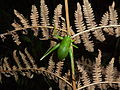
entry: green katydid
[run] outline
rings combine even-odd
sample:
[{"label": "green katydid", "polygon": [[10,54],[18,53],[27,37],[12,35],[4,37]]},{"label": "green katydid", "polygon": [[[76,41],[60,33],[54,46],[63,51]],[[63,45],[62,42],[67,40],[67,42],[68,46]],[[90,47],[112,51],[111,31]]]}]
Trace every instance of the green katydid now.
[{"label": "green katydid", "polygon": [[58,49],[57,53],[59,61],[60,60],[64,60],[65,58],[68,54],[69,52],[70,56],[71,59],[72,57],[71,56],[73,56],[71,50],[71,46],[76,47],[74,48],[79,48],[73,44],[71,43],[75,40],[72,40],[70,36],[64,36],[66,37],[57,36],[56,34],[56,37],[60,39],[61,40],[63,40],[61,42],[56,45],[52,48],[48,49],[48,50],[43,56],[40,60],[42,60],[53,51],[57,49]]}]

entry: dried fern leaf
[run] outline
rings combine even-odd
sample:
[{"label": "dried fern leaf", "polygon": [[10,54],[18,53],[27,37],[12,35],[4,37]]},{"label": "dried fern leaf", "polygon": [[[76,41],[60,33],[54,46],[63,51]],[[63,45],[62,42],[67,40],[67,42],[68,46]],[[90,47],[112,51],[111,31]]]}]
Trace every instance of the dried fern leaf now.
[{"label": "dried fern leaf", "polygon": [[14,66],[12,68],[12,73],[15,79],[16,82],[19,78],[17,71],[16,73],[17,68],[18,67]]},{"label": "dried fern leaf", "polygon": [[31,16],[30,16],[32,23],[33,28],[31,29],[34,31],[34,35],[37,36],[38,36],[38,30],[37,26],[39,26],[39,21],[38,23],[39,15],[37,9],[35,5],[32,5]]},{"label": "dried fern leaf", "polygon": [[[95,21],[95,20],[94,16],[93,11],[90,4],[88,0],[83,0],[84,5],[83,6],[84,15],[86,20],[87,25],[88,27],[87,26],[88,29],[95,28],[97,25]],[[101,30],[99,29],[97,30],[96,30],[92,32],[96,38],[97,39],[100,41],[104,41],[105,39],[105,38]]]},{"label": "dried fern leaf", "polygon": [[60,90],[67,90],[65,89],[66,87],[66,83],[64,81],[60,80],[59,81],[59,86]]},{"label": "dried fern leaf", "polygon": [[12,37],[14,42],[19,46],[21,43],[19,39],[19,35],[15,32],[11,32]]},{"label": "dried fern leaf", "polygon": [[13,52],[13,56],[14,60],[16,63],[19,69],[22,69],[21,63],[20,63],[19,59],[16,54],[17,50],[14,50]]},{"label": "dried fern leaf", "polygon": [[[78,33],[84,31],[86,29],[83,21],[83,17],[80,4],[78,2],[77,5],[77,11],[75,11],[75,25]],[[94,46],[93,42],[89,40],[90,38],[89,33],[83,33],[81,36],[85,47],[86,49],[87,50],[91,52],[95,51],[94,50]]]},{"label": "dried fern leaf", "polygon": [[18,29],[21,29],[23,27],[19,24],[14,20],[14,21],[11,25],[16,29],[14,30]]},{"label": "dried fern leaf", "polygon": [[88,74],[87,73],[83,68],[83,67],[78,64],[77,65],[78,70],[81,74],[82,72],[82,77],[81,78],[83,82],[84,86],[89,85],[90,84],[90,80]]},{"label": "dried fern leaf", "polygon": [[54,72],[55,65],[55,61],[54,63],[52,59],[53,56],[51,56],[49,61],[49,65],[47,70],[51,72]]},{"label": "dried fern leaf", "polygon": [[115,30],[116,37],[119,37],[120,35],[120,27],[117,27]]},{"label": "dried fern leaf", "polygon": [[[75,36],[77,37],[73,38],[75,44],[81,43],[80,36]],[[70,28],[70,32],[71,36],[75,34],[75,33],[72,28],[72,25]]]},{"label": "dried fern leaf", "polygon": [[[67,32],[66,22],[64,18],[62,17],[61,16],[62,24],[61,29],[66,30]],[[60,37],[61,36],[66,36],[68,34],[65,32],[61,31]]]},{"label": "dried fern leaf", "polygon": [[[109,6],[110,18],[110,25],[118,25],[118,21],[117,23],[118,19],[118,16],[117,11],[113,8],[115,8],[115,2],[113,2],[112,6]],[[120,35],[120,28],[118,26],[115,30],[116,37],[119,37]],[[112,30],[114,32],[113,28],[111,28]],[[114,34],[115,33],[113,33],[113,34]]]},{"label": "dried fern leaf", "polygon": [[[113,2],[112,6],[109,6],[110,19],[110,23],[109,21],[110,25],[117,25],[118,23],[117,22],[118,16],[117,12],[114,8],[115,6],[115,2]],[[114,36],[114,30],[113,28],[107,28],[111,30],[109,31],[112,31]],[[116,30],[117,30],[117,29],[116,28]]]},{"label": "dried fern leaf", "polygon": [[25,48],[24,52],[25,50],[25,53],[29,59],[30,63],[31,63],[33,68],[37,68],[37,64],[35,64],[35,62],[33,58],[27,50],[27,48]]},{"label": "dried fern leaf", "polygon": [[55,72],[56,75],[61,76],[61,73],[64,63],[65,62],[59,61],[57,64]]},{"label": "dried fern leaf", "polygon": [[93,71],[93,82],[96,83],[103,81],[102,80],[102,75],[101,71],[102,73],[101,64],[101,59],[102,55],[101,57],[101,51],[99,49],[99,53],[97,58],[96,59],[96,63],[94,64]]},{"label": "dried fern leaf", "polygon": [[0,37],[4,43],[5,38],[6,39],[5,35],[1,34]]},{"label": "dried fern leaf", "polygon": [[[107,11],[104,15],[103,13],[103,17],[102,17],[100,26],[107,26],[109,23],[109,13]],[[109,28],[103,28],[104,31],[109,34],[112,35],[114,34],[113,30]]]},{"label": "dried fern leaf", "polygon": [[113,2],[112,6],[109,6],[110,18],[110,24],[113,25],[117,25],[118,23],[117,24],[118,15],[116,10],[114,10],[115,4],[115,2]]},{"label": "dried fern leaf", "polygon": [[[60,28],[60,19],[62,16],[62,5],[61,4],[57,5],[57,6],[54,11],[53,24],[54,27],[56,28]],[[57,32],[57,31],[56,30],[56,32]]]},{"label": "dried fern leaf", "polygon": [[30,63],[26,60],[26,57],[20,50],[19,53],[24,63],[26,68],[28,69],[32,68],[31,67]]},{"label": "dried fern leaf", "polygon": [[4,69],[6,67],[7,70],[11,70],[11,68],[7,60],[9,59],[6,57],[5,56],[3,63],[4,61],[3,65],[4,63]]},{"label": "dried fern leaf", "polygon": [[[14,20],[14,21],[11,25],[16,29],[14,30],[18,30],[22,29],[22,26]],[[26,32],[28,31],[22,30],[23,35],[24,34],[28,34]]]},{"label": "dried fern leaf", "polygon": [[104,76],[106,76],[105,80],[109,82],[111,86],[112,81],[113,83],[114,77],[114,66],[113,68],[114,62],[114,58],[112,58],[110,62],[109,63],[109,64],[106,69],[106,75]]},{"label": "dried fern leaf", "polygon": [[[86,58],[85,59],[83,55],[79,61],[77,62],[86,69],[84,70],[89,70],[86,72],[90,72],[88,71],[93,69],[93,63],[90,59]],[[91,71],[91,73],[92,73],[92,72]]]},{"label": "dried fern leaf", "polygon": [[[40,0],[40,8],[41,12],[40,10],[41,14],[40,12],[41,18],[41,22],[40,22],[42,26],[49,26],[50,25],[49,20],[49,16],[48,18],[49,11],[47,5],[45,4],[45,0]],[[44,38],[47,39],[49,38],[49,33],[48,28],[42,28],[42,33]]]},{"label": "dried fern leaf", "polygon": [[28,20],[21,14],[16,10],[14,10],[15,15],[18,17],[25,28],[29,28],[30,26]]}]

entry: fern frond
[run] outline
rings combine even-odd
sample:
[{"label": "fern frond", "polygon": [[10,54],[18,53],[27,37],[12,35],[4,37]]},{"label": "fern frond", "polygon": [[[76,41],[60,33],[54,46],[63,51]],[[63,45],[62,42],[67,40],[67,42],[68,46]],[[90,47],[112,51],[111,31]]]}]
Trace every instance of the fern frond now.
[{"label": "fern frond", "polygon": [[115,2],[113,2],[112,6],[109,6],[110,18],[110,24],[113,25],[117,25],[118,23],[117,22],[118,16],[117,12],[114,8],[115,6]]},{"label": "fern frond", "polygon": [[16,29],[21,29],[23,27],[21,25],[14,20],[14,21],[11,25]]},{"label": "fern frond", "polygon": [[14,42],[18,45],[22,44],[21,43],[19,39],[19,35],[15,32],[11,32],[12,37]]},{"label": "fern frond", "polygon": [[[89,0],[84,0],[83,3],[84,3],[83,8],[84,14],[86,21],[88,28],[87,26],[88,29],[95,28],[97,25],[95,21],[95,20],[94,16],[93,11],[89,2],[87,1]],[[100,41],[104,41],[105,39],[105,38],[101,30],[99,29],[94,31],[93,32],[93,33],[97,40],[98,39]]]},{"label": "fern frond", "polygon": [[31,14],[30,18],[31,18],[33,28],[31,29],[34,31],[34,35],[37,36],[38,36],[38,30],[37,26],[39,26],[39,21],[38,23],[39,15],[37,9],[35,5],[32,5]]},{"label": "fern frond", "polygon": [[[104,15],[103,13],[103,17],[102,17],[100,26],[107,26],[109,23],[109,13],[107,11]],[[103,32],[104,31],[109,34],[112,35],[114,34],[114,31],[112,29],[108,28],[103,28]]]},{"label": "fern frond", "polygon": [[22,33],[25,34],[26,34],[27,31],[23,30],[21,25],[14,20],[15,21],[11,24],[15,29],[16,30],[22,30]]},{"label": "fern frond", "polygon": [[[80,36],[75,36],[77,37],[73,38],[75,44],[81,43]],[[72,27],[71,25],[70,30],[71,36],[75,34],[75,33],[72,28]]]},{"label": "fern frond", "polygon": [[62,17],[62,5],[61,4],[57,5],[57,6],[54,11],[53,24],[54,27],[56,28],[60,28],[60,17]]},{"label": "fern frond", "polygon": [[[83,55],[79,61],[77,62],[86,69],[84,70],[88,70],[89,73],[89,70],[92,70],[94,62],[93,62],[89,59],[88,58],[84,58],[84,56]],[[91,71],[91,73],[92,73],[92,72]]]},{"label": "fern frond", "polygon": [[[13,63],[15,60],[15,64],[13,66],[7,61],[11,61],[10,58],[6,57],[2,59],[1,59],[0,63],[3,62],[1,66],[0,64],[0,76],[1,74],[0,78],[2,81],[2,75],[7,76],[5,77],[9,77],[13,76],[15,79],[16,81],[19,77],[19,74],[23,76],[25,76],[29,78],[33,78],[34,74],[34,73],[39,74],[45,75],[46,76],[50,79],[52,79],[56,81],[57,83],[61,82],[64,83],[65,87],[70,88],[71,88],[72,84],[68,81],[70,76],[69,75],[71,74],[67,73],[66,74],[65,73],[66,77],[61,75],[63,64],[64,66],[64,63],[60,61],[60,62],[57,63],[56,68],[54,71],[55,64],[52,60],[52,56],[49,62],[49,65],[47,69],[44,67],[38,67],[33,58],[29,53],[25,47],[25,54],[20,51],[18,53],[17,50],[14,50],[13,55],[14,60]],[[22,57],[18,57],[19,54]]]},{"label": "fern frond", "polygon": [[[48,18],[49,11],[47,5],[45,4],[45,0],[40,0],[40,6],[41,14],[40,12],[41,18],[41,22],[40,22],[42,26],[49,26],[50,25],[49,20],[49,16]],[[49,37],[49,33],[48,28],[42,28],[43,37],[46,39],[50,38]]]},{"label": "fern frond", "polygon": [[29,69],[30,68],[31,68],[30,64],[26,59],[26,57],[20,50],[19,53],[22,59],[24,64],[25,64],[25,67]]},{"label": "fern frond", "polygon": [[89,85],[90,84],[90,80],[87,73],[83,68],[83,67],[78,64],[77,63],[77,67],[80,73],[82,73],[82,77],[81,78],[83,82],[84,85]]},{"label": "fern frond", "polygon": [[[66,22],[64,18],[62,17],[61,16],[62,22],[61,30],[62,29],[67,31]],[[65,32],[61,31],[61,36],[66,36],[68,34]]]},{"label": "fern frond", "polygon": [[[113,6],[109,6],[110,20],[109,22],[111,26],[112,25],[117,25],[118,23],[117,22],[118,16],[116,10],[114,9],[115,5],[114,1],[112,5]],[[108,27],[109,31],[111,31],[114,36],[114,29],[113,28],[109,28]]]},{"label": "fern frond", "polygon": [[95,83],[100,82],[102,81],[102,75],[101,62],[101,51],[99,49],[99,53],[97,58],[96,59],[96,63],[94,64],[93,71],[93,81],[94,83],[97,82]]},{"label": "fern frond", "polygon": [[[115,8],[115,2],[113,2],[112,6],[109,6],[110,18],[110,25],[117,25],[118,24],[117,20],[118,22],[118,16],[117,11],[113,8]],[[120,35],[120,31],[119,30],[120,28],[118,27],[114,29],[116,30],[115,31],[116,37],[119,37]],[[112,27],[113,33],[114,31]]]},{"label": "fern frond", "polygon": [[16,10],[14,10],[14,14],[18,17],[23,25],[23,26],[27,28],[28,27],[30,27],[28,20],[21,14]]},{"label": "fern frond", "polygon": [[64,62],[60,61],[57,63],[56,69],[57,68],[55,72],[56,75],[61,76],[61,72],[63,67],[62,67],[64,64]]},{"label": "fern frond", "polygon": [[111,86],[112,81],[113,83],[114,77],[114,66],[113,68],[114,62],[114,58],[112,58],[109,64],[106,69],[106,76],[105,80],[109,82]]},{"label": "fern frond", "polygon": [[[77,32],[81,32],[85,30],[85,26],[83,21],[83,17],[80,4],[78,2],[77,4],[77,11],[75,13],[75,25],[77,30],[78,28]],[[93,46],[94,48],[94,43],[93,45],[92,41],[88,40],[90,39],[89,33],[85,33],[81,35],[85,48],[86,46],[86,50],[87,50],[91,52],[95,51],[94,50]]]},{"label": "fern frond", "polygon": [[55,62],[53,62],[52,57],[51,55],[49,62],[49,65],[47,70],[51,72],[54,72],[55,64]]},{"label": "fern frond", "polygon": [[21,63],[20,63],[19,59],[16,54],[17,50],[14,50],[13,52],[13,56],[14,60],[16,63],[19,69],[22,69]]},{"label": "fern frond", "polygon": [[25,53],[29,59],[30,63],[31,63],[33,68],[37,68],[37,64],[36,66],[35,62],[33,58],[28,51],[26,47],[24,51],[25,51]]}]

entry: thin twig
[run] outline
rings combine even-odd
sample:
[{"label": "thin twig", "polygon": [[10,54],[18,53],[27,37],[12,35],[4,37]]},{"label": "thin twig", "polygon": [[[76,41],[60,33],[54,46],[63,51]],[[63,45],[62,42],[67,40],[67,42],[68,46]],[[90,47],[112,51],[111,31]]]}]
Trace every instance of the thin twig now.
[{"label": "thin twig", "polygon": [[105,81],[102,82],[92,83],[88,85],[83,86],[77,89],[77,90],[81,90],[87,87],[94,86],[92,85],[104,84],[110,84],[108,83],[116,84],[120,84],[120,82],[118,81],[114,82],[116,81],[113,82]]},{"label": "thin twig", "polygon": [[71,37],[72,38],[73,38],[84,33],[92,31],[99,29],[112,27],[120,27],[120,25],[106,25],[108,26],[103,26],[97,27],[83,31],[76,34]]}]

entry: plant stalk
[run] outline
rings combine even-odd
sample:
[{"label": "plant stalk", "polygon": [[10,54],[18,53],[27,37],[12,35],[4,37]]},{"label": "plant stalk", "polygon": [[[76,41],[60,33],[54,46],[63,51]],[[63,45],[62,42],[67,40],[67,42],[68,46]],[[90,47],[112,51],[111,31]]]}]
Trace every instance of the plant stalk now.
[{"label": "plant stalk", "polygon": [[[75,76],[74,63],[73,51],[73,47],[71,45],[70,50],[69,54],[70,53],[71,62],[72,76],[72,86],[73,90],[76,90],[76,85]],[[67,33],[70,37],[71,34],[70,27],[69,15],[68,4],[68,0],[65,0],[65,7],[66,19],[67,29]]]},{"label": "plant stalk", "polygon": [[68,0],[65,0],[65,8],[66,18],[67,30],[68,35],[71,35],[70,26],[69,15],[68,4]]}]

